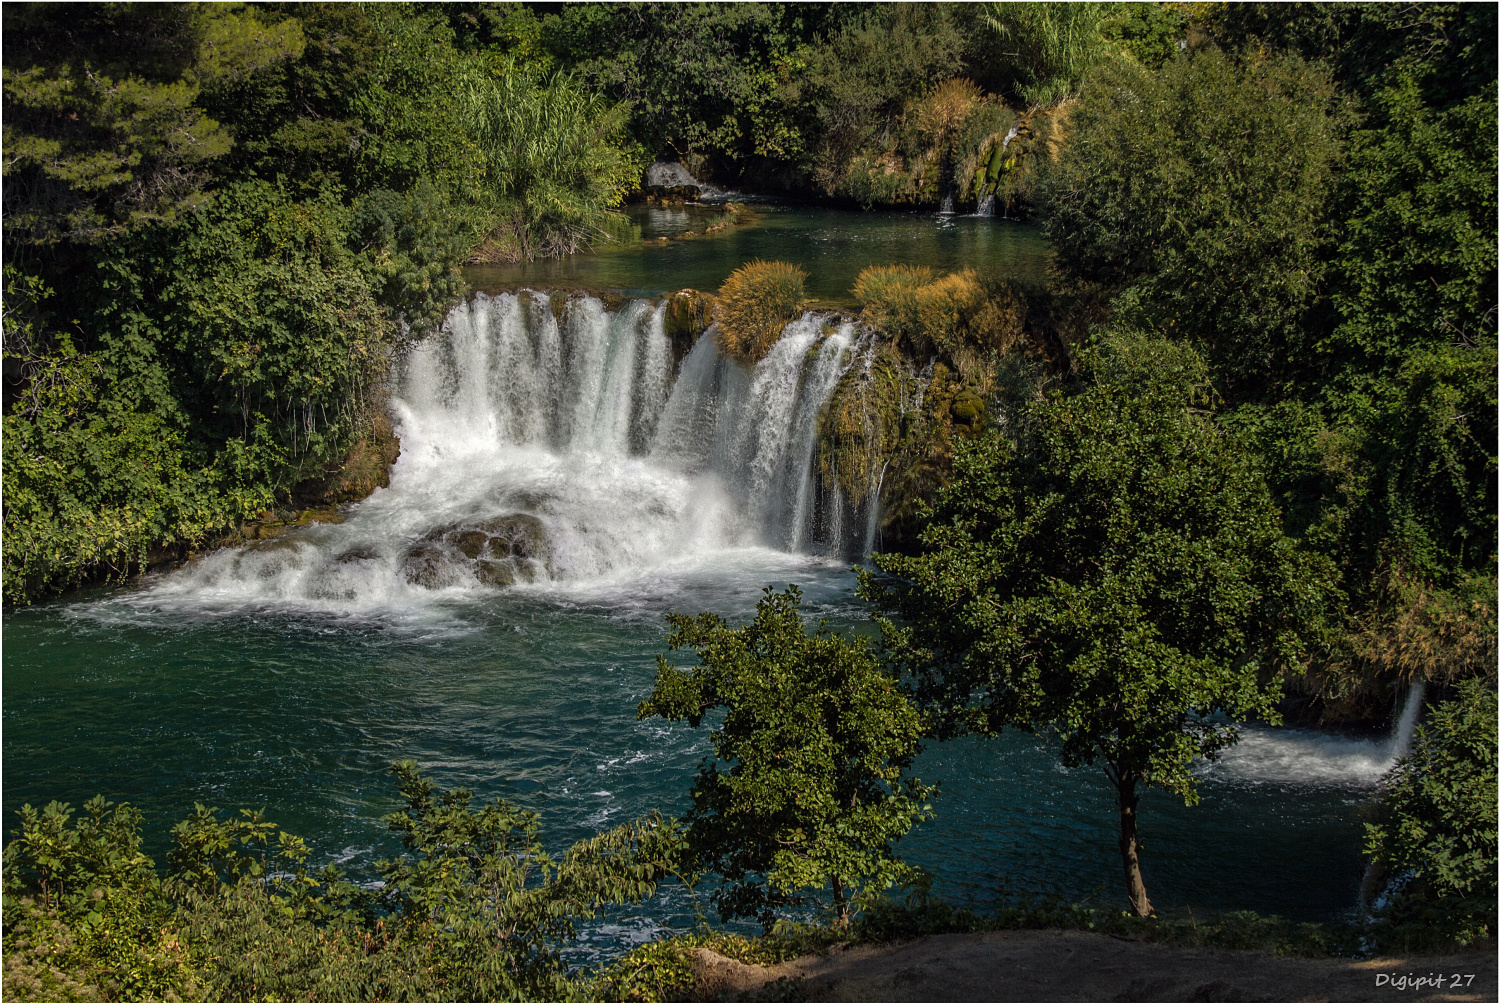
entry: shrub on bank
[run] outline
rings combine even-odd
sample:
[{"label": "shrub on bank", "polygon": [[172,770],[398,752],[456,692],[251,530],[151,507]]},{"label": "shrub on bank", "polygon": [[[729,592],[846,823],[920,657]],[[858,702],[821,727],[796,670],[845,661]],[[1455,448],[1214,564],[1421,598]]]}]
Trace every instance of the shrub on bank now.
[{"label": "shrub on bank", "polygon": [[1384,943],[1405,948],[1446,949],[1470,945],[1493,937],[1497,902],[1496,865],[1497,712],[1496,693],[1478,679],[1461,684],[1457,696],[1436,706],[1429,723],[1419,728],[1412,750],[1387,776],[1384,820],[1367,826],[1365,851],[1390,879],[1385,902],[1379,907],[1377,929]]},{"label": "shrub on bank", "polygon": [[66,804],[21,808],[21,827],[4,851],[4,999],[9,1000],[525,1000],[569,998],[575,988],[559,950],[576,936],[574,919],[593,916],[602,905],[645,900],[681,857],[681,829],[655,814],[576,843],[558,859],[542,850],[537,816],[499,799],[476,808],[467,789],[438,790],[407,761],[395,767],[407,808],[384,819],[402,837],[404,853],[376,864],[382,883],[373,889],[353,885],[334,866],[312,874],[306,845],[251,810],[227,819],[203,805],[172,831],[174,844],[164,876],[141,851],[140,812],[92,799],[79,819]]},{"label": "shrub on bank", "polygon": [[784,326],[799,315],[806,301],[805,290],[806,273],[799,267],[783,262],[769,262],[756,260],[732,272],[720,288],[713,312],[718,328],[719,348],[726,354],[747,363],[759,362],[779,337]]},{"label": "shrub on bank", "polygon": [[977,370],[984,354],[1011,350],[1020,342],[1026,310],[1026,300],[1011,284],[1003,280],[987,281],[971,268],[935,279],[932,269],[916,265],[869,266],[858,275],[853,292],[863,306],[863,319],[919,358],[936,352],[954,363],[966,376]]}]

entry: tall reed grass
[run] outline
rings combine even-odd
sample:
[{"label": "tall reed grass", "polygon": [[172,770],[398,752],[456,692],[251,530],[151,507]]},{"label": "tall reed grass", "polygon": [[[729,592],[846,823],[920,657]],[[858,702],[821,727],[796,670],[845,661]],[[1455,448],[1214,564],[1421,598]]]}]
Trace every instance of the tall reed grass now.
[{"label": "tall reed grass", "polygon": [[984,22],[999,36],[1007,66],[1013,74],[1018,95],[1031,106],[1054,104],[1073,95],[1089,69],[1113,55],[1114,47],[1101,31],[1116,13],[1117,4],[1098,2],[1015,2],[985,4]]},{"label": "tall reed grass", "polygon": [[623,143],[629,108],[610,104],[598,94],[586,92],[570,74],[559,74],[543,79],[504,64],[464,82],[465,122],[472,138],[484,153],[486,190],[495,201],[496,226],[479,257],[502,260],[530,259],[565,254],[610,238],[615,208],[640,179],[645,159]]}]

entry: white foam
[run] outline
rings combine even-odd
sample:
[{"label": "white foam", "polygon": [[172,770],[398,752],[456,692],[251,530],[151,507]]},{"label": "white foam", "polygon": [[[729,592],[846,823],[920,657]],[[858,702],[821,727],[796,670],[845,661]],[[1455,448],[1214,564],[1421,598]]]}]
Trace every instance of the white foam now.
[{"label": "white foam", "polygon": [[[636,300],[611,313],[596,297],[569,300],[559,325],[546,295],[479,295],[452,311],[442,333],[412,351],[391,404],[403,449],[388,486],[349,510],[345,522],[295,530],[272,540],[215,552],[172,574],[157,577],[125,603],[138,609],[229,611],[248,608],[426,617],[494,593],[492,536],[478,555],[462,549],[455,535],[496,534],[496,521],[520,519],[529,551],[503,560],[522,577],[511,589],[629,600],[709,569],[720,575],[789,567],[808,559],[791,553],[842,554],[819,523],[819,492],[812,468],[818,413],[849,362],[853,326],[826,331],[823,317],[809,314],[789,324],[764,359],[751,369],[720,355],[712,335],[700,339],[672,385],[670,346],[664,330],[664,306]],[[414,556],[426,548],[425,565],[415,574]]]}]

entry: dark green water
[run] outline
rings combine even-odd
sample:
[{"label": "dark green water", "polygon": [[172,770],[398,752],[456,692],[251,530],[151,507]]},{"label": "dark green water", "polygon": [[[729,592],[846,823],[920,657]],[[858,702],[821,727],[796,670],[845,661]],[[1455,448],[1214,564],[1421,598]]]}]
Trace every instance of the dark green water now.
[{"label": "dark green water", "polygon": [[[392,404],[404,449],[390,482],[335,526],[317,527],[249,549],[222,552],[142,584],[90,592],[4,616],[3,801],[8,830],[20,804],[105,796],[138,804],[149,816],[152,854],[164,853],[166,830],[198,801],[223,808],[256,807],[359,876],[396,847],[378,819],[398,806],[386,769],[393,760],[414,758],[443,785],[463,785],[540,810],[552,849],[655,808],[680,813],[707,737],[682,725],[636,721],[635,707],[650,691],[667,612],[711,610],[746,621],[763,585],[802,585],[811,617],[868,630],[845,563],[765,546],[819,537],[780,534],[787,520],[825,527],[831,500],[809,502],[806,470],[819,403],[797,345],[843,345],[819,361],[857,360],[855,336],[797,322],[754,371],[734,375],[708,339],[698,344],[668,396],[645,362],[666,365],[660,314],[639,303],[610,316],[597,301],[557,329],[546,310],[530,317],[516,298],[491,297],[456,311],[448,333],[412,353]],[[1149,792],[1142,802],[1145,877],[1158,908],[1254,909],[1314,920],[1352,906],[1359,879],[1360,817],[1392,752],[1386,742],[1254,727],[1223,762],[1205,771],[1199,807]],[[1043,739],[1020,734],[932,746],[919,760],[917,774],[942,786],[937,819],[908,838],[904,852],[935,875],[935,893],[982,908],[994,904],[998,885],[1082,897],[1103,886],[1102,904],[1121,904],[1114,810],[1102,773],[1061,769]],[[767,210],[767,224],[723,240],[614,251],[553,267],[580,272],[612,263],[609,282],[570,277],[571,284],[711,288],[746,257],[797,257],[834,290],[870,261],[923,261],[942,269],[1008,256],[1017,274],[1041,267],[1035,233],[999,222]],[[485,585],[455,565],[439,583],[407,576],[411,547],[434,529],[520,510],[543,526],[552,552],[550,580],[504,590]],[[656,900],[589,927],[582,958],[594,958],[693,917],[683,891],[665,888]],[[643,407],[659,415],[654,448],[629,446]],[[676,272],[653,255],[682,255]]]},{"label": "dark green water", "polygon": [[514,265],[465,269],[470,282],[478,288],[548,288],[568,286],[625,291],[636,296],[686,288],[715,291],[732,270],[753,259],[782,260],[802,266],[808,274],[808,295],[830,305],[852,303],[850,291],[859,272],[869,265],[905,264],[930,266],[939,274],[971,267],[997,268],[1033,281],[1045,280],[1047,244],[1037,227],[1014,221],[923,213],[865,213],[839,210],[753,205],[751,223],[707,237],[658,244],[652,239],[694,230],[700,234],[707,221],[718,219],[715,209],[629,207],[644,242],[602,247],[591,253]]},{"label": "dark green water", "polygon": [[[310,839],[323,857],[355,869],[395,847],[377,819],[397,806],[384,770],[393,759],[415,758],[443,783],[516,799],[543,812],[548,843],[556,847],[656,807],[675,813],[685,808],[688,778],[705,749],[704,737],[684,727],[635,720],[634,707],[650,690],[665,611],[709,609],[747,618],[761,585],[792,580],[805,586],[813,615],[857,625],[864,615],[841,568],[759,553],[731,567],[593,590],[503,595],[377,617],[192,606],[127,591],[10,614],[5,625],[4,796],[6,810],[56,797],[78,803],[96,792],[135,803],[148,812],[158,853],[163,831],[197,800],[224,808],[265,807],[270,817]],[[1365,753],[1358,741],[1261,730],[1261,746],[1209,776],[1196,809],[1151,792],[1142,805],[1147,877],[1157,906],[1274,911],[1300,918],[1322,918],[1351,904],[1358,881],[1358,817],[1372,777],[1346,762]],[[1036,737],[937,745],[920,758],[919,775],[942,783],[938,818],[907,841],[908,855],[938,875],[937,891],[964,903],[991,905],[999,882],[1081,896],[1102,885],[1111,903],[1119,885],[1110,794],[1096,771],[1064,771]],[[666,892],[659,901],[592,931],[601,951],[691,918],[681,893]]]}]

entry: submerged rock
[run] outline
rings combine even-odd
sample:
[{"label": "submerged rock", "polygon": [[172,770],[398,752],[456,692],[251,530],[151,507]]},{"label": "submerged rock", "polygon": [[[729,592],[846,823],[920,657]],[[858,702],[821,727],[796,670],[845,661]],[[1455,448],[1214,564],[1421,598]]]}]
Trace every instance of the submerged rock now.
[{"label": "submerged rock", "polygon": [[544,526],[536,516],[519,513],[488,520],[455,524],[433,530],[409,549],[402,558],[403,572],[407,582],[429,588],[457,585],[469,576],[487,585],[508,586],[520,581],[529,582],[550,576],[552,551]]}]

